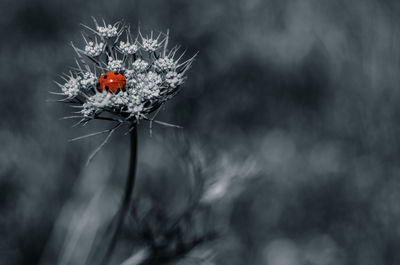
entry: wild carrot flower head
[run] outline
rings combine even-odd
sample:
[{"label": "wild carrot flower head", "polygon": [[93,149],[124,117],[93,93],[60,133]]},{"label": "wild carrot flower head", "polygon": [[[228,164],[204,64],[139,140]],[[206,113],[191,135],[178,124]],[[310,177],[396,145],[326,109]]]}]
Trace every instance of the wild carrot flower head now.
[{"label": "wild carrot flower head", "polygon": [[128,122],[136,122],[140,120],[151,120],[149,115],[178,93],[186,77],[185,75],[195,57],[183,61],[183,53],[178,55],[178,46],[168,50],[169,33],[149,34],[145,35],[139,30],[137,34],[132,34],[130,26],[119,22],[114,24],[98,23],[93,17],[94,27],[83,25],[82,37],[85,43],[84,47],[76,47],[73,43],[72,46],[77,54],[76,65],[68,74],[62,75],[63,82],[56,82],[61,89],[62,101],[76,105],[80,108],[75,117],[80,118],[80,123],[85,123],[94,119],[104,119]]}]

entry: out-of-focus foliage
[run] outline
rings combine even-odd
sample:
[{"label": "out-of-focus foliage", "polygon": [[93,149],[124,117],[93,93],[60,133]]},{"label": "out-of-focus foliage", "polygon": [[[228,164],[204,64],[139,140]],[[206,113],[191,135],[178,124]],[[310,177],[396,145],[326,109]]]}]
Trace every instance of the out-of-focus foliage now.
[{"label": "out-of-focus foliage", "polygon": [[[400,260],[400,206],[399,151],[399,112],[400,4],[395,0],[333,1],[308,0],[186,1],[182,0],[162,1],[48,1],[7,1],[1,3],[2,39],[0,53],[1,85],[0,108],[0,264],[53,264],[67,260],[72,264],[83,262],[97,232],[116,210],[127,168],[128,136],[116,135],[87,169],[84,164],[91,150],[102,140],[98,137],[68,144],[67,139],[100,129],[105,123],[70,129],[71,122],[57,120],[71,111],[65,106],[46,102],[48,90],[54,90],[56,74],[65,71],[66,64],[73,65],[73,50],[65,43],[79,39],[80,22],[89,24],[91,15],[113,22],[122,18],[131,24],[148,29],[171,30],[172,43],[179,43],[191,53],[200,52],[189,73],[185,89],[160,114],[159,119],[186,127],[178,134],[184,134],[187,141],[196,140],[206,157],[203,172],[211,180],[218,181],[203,199],[212,201],[215,224],[223,232],[223,237],[196,250],[201,255],[208,252],[215,264],[398,264]],[[173,213],[186,199],[188,177],[177,162],[185,164],[179,154],[171,155],[179,144],[169,145],[174,129],[154,126],[152,139],[144,123],[139,136],[139,163],[136,196],[145,195],[157,200]],[[137,246],[127,230],[115,256],[115,261],[123,261]],[[191,263],[194,258],[186,257],[180,263]]]}]

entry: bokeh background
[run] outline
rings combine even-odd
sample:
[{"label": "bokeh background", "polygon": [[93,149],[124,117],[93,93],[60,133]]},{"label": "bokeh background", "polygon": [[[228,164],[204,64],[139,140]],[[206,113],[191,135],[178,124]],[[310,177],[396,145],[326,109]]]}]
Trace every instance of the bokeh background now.
[{"label": "bokeh background", "polygon": [[62,264],[62,260],[70,260],[66,264],[79,264],[94,228],[113,214],[123,187],[129,152],[128,138],[121,133],[115,136],[88,167],[84,165],[90,153],[101,141],[101,136],[69,144],[68,139],[106,127],[107,123],[99,123],[80,128],[70,128],[74,121],[59,121],[71,111],[67,106],[45,101],[52,98],[48,91],[58,89],[53,82],[73,64],[74,54],[68,42],[80,40],[80,23],[91,24],[91,15],[112,22],[123,19],[135,27],[140,26],[143,30],[170,31],[171,43],[180,44],[189,55],[199,51],[182,93],[170,102],[161,113],[160,120],[182,125],[182,130],[155,126],[151,137],[146,123],[142,124],[139,137],[139,160],[137,196],[143,193],[152,194],[172,209],[175,203],[164,198],[177,197],[186,184],[185,176],[177,164],[185,164],[185,157],[179,157],[179,146],[195,141],[207,159],[203,171],[224,183],[211,195],[216,206],[215,214],[220,226],[228,229],[213,247],[213,264],[266,264],[270,265],[335,264],[400,264],[400,147],[399,130],[400,2],[395,0],[271,0],[223,1],[201,0],[114,1],[2,0],[0,66],[1,71],[0,122],[0,264]]}]

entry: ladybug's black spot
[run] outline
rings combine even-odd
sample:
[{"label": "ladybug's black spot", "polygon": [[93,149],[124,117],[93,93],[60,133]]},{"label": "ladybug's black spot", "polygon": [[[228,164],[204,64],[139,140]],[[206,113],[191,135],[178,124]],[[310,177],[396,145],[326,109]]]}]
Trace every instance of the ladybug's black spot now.
[{"label": "ladybug's black spot", "polygon": [[119,73],[118,72],[114,72],[114,75],[118,75]]},{"label": "ladybug's black spot", "polygon": [[106,79],[107,77],[107,75],[103,75],[105,76],[102,78]]},{"label": "ladybug's black spot", "polygon": [[104,87],[107,92],[109,92],[110,91],[108,86],[106,86]]}]

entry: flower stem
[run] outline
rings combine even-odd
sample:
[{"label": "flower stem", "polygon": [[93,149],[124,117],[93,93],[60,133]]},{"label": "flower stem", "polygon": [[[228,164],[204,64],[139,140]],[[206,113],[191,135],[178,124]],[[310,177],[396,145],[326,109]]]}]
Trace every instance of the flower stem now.
[{"label": "flower stem", "polygon": [[108,247],[105,252],[105,256],[100,264],[103,265],[107,265],[117,244],[118,238],[124,224],[125,218],[129,210],[135,183],[136,170],[137,160],[137,126],[135,122],[133,125],[134,126],[130,133],[130,149],[131,149],[129,170],[126,182],[124,194],[118,214],[116,226]]}]

